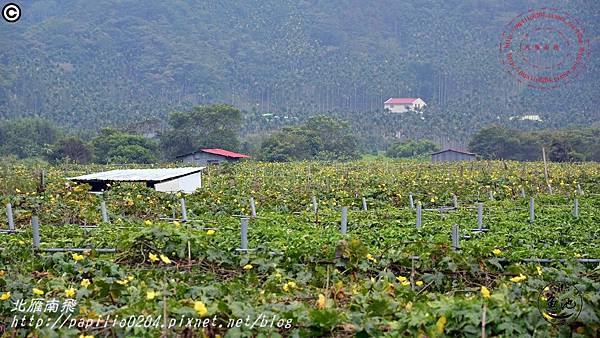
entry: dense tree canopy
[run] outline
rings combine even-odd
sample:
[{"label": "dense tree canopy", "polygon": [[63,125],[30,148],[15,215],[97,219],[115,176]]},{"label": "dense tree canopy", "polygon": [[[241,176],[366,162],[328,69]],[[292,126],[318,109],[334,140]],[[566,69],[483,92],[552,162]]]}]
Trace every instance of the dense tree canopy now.
[{"label": "dense tree canopy", "polygon": [[350,131],[346,122],[324,116],[317,116],[309,119],[306,123],[293,127],[287,127],[272,135],[263,142],[261,149],[261,158],[267,161],[285,161],[310,159],[327,160],[349,160],[358,157],[358,153],[357,141]]},{"label": "dense tree canopy", "polygon": [[190,112],[174,112],[169,115],[169,123],[170,129],[161,135],[161,144],[167,158],[173,158],[177,156],[198,150],[200,148],[220,148],[233,151],[238,150],[240,145],[239,136],[241,125],[241,112],[236,108],[230,105],[224,104],[213,104],[215,105],[200,106],[196,107]]},{"label": "dense tree canopy", "polygon": [[406,140],[408,141],[396,142],[391,145],[386,152],[386,155],[390,157],[412,157],[426,154],[437,151],[441,148],[430,140]]},{"label": "dense tree canopy", "polygon": [[509,159],[530,161],[542,159],[542,146],[546,150],[549,160],[560,162],[583,161],[600,161],[600,123],[587,128],[575,128],[556,130],[548,130],[525,132],[507,128],[497,125],[492,125],[482,129],[475,134],[469,145],[470,150],[487,159]]}]

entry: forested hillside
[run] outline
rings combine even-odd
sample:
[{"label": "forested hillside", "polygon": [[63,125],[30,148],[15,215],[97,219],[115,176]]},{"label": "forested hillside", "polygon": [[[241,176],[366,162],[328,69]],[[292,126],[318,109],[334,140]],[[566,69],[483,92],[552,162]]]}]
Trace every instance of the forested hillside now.
[{"label": "forested hillside", "polygon": [[[309,0],[187,1],[125,1],[41,0],[21,3],[23,18],[15,24],[0,23],[0,117],[40,115],[79,129],[95,129],[99,126],[137,122],[144,119],[164,120],[169,112],[188,109],[197,104],[220,102],[232,104],[246,112],[246,134],[252,134],[318,113],[329,112],[346,119],[366,137],[379,133],[372,144],[384,144],[383,137],[422,137],[464,140],[485,123],[507,121],[511,115],[540,114],[544,128],[593,122],[599,119],[600,90],[594,81],[598,75],[600,4],[597,0],[563,1],[447,1],[346,0],[334,1]],[[556,5],[579,19],[590,42],[591,53],[586,70],[575,82],[553,90],[535,90],[522,85],[505,72],[499,61],[498,47],[504,25],[526,9]],[[421,97],[430,105],[422,116],[388,117],[381,113],[383,101],[391,96]],[[268,122],[262,114],[269,112],[288,119],[281,123]]]}]

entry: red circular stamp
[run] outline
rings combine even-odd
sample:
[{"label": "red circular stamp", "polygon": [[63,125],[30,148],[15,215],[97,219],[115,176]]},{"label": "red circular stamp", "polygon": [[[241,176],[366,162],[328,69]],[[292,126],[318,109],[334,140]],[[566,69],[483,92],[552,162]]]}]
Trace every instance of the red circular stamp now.
[{"label": "red circular stamp", "polygon": [[532,88],[551,89],[572,81],[584,70],[589,56],[589,41],[584,34],[584,30],[576,19],[567,13],[554,8],[542,8],[527,11],[514,18],[505,28],[500,45],[500,54],[501,62],[509,73]]}]

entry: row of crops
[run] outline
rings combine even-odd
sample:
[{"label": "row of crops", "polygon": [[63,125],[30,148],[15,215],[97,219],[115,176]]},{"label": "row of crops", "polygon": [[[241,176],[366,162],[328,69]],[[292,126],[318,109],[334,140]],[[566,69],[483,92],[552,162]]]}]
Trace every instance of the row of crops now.
[{"label": "row of crops", "polygon": [[[0,324],[6,335],[55,337],[84,336],[188,337],[289,336],[423,336],[559,336],[580,337],[599,336],[600,328],[600,226],[600,167],[596,164],[553,164],[547,178],[542,163],[492,162],[434,165],[426,163],[365,161],[345,163],[244,164],[209,168],[203,175],[203,188],[188,196],[164,194],[139,185],[120,185],[101,196],[87,193],[88,186],[75,186],[63,178],[108,167],[45,167],[45,186],[41,190],[37,167],[20,163],[3,164],[0,173],[3,204],[11,203],[18,233],[0,234]],[[35,299],[75,300],[77,305],[72,312],[27,311],[30,306],[16,307],[20,300],[31,302]],[[254,198],[257,216],[249,220],[248,251],[240,251],[240,217],[250,214],[249,197]],[[32,250],[31,217],[41,220],[40,250]],[[477,225],[476,202],[484,202],[483,223],[488,232],[471,232]],[[186,199],[188,222],[160,219],[179,215],[180,197]],[[415,227],[416,213],[410,204],[409,195],[423,207],[421,228]],[[567,285],[559,302],[548,301],[553,285]],[[340,232],[341,207],[349,207],[346,235]],[[453,224],[459,227],[460,250],[453,248],[451,238]],[[110,222],[101,222],[100,201],[107,205]],[[535,221],[529,222],[530,196],[535,198]],[[77,252],[45,252],[57,248],[84,248]],[[115,254],[99,253],[96,248],[116,248]],[[579,215],[573,216],[574,199],[578,199]],[[557,312],[568,313],[568,318],[553,318]],[[445,208],[453,205],[453,195],[457,198],[458,208]],[[313,195],[318,202],[318,212],[314,212]],[[7,221],[3,214],[0,223],[5,229]],[[369,207],[363,211],[362,197]]]}]

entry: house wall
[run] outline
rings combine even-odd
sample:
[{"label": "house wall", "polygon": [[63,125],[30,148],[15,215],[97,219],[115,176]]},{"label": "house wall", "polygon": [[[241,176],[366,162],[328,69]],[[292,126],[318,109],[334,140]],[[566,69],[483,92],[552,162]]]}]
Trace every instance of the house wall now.
[{"label": "house wall", "polygon": [[426,104],[422,99],[418,98],[413,102],[413,108],[420,109],[427,105]]},{"label": "house wall", "polygon": [[184,157],[182,159],[183,162],[198,165],[205,166],[211,164],[218,163],[226,161],[231,161],[236,160],[224,156],[207,153],[201,152],[191,154]]},{"label": "house wall", "polygon": [[463,154],[461,153],[451,151],[447,151],[442,153],[432,155],[432,162],[440,162],[461,161],[473,161],[476,159],[474,155]]},{"label": "house wall", "polygon": [[390,110],[390,112],[395,113],[402,113],[408,111],[410,104],[385,104],[384,107],[385,108]]},{"label": "house wall", "polygon": [[202,184],[201,177],[201,172],[188,175],[175,179],[155,184],[155,190],[163,192],[177,192],[181,191],[187,193],[193,193],[196,189],[201,188]]}]

